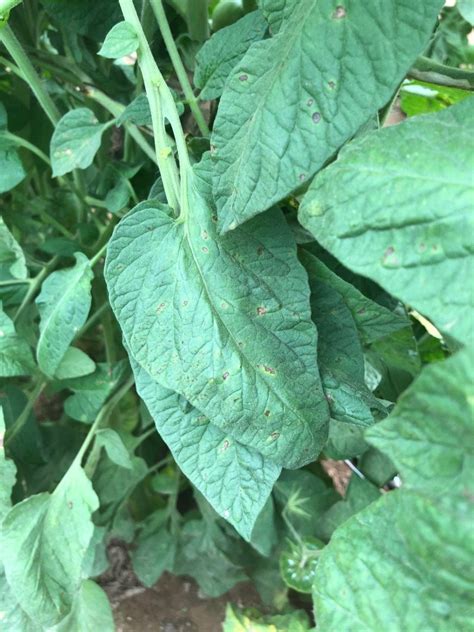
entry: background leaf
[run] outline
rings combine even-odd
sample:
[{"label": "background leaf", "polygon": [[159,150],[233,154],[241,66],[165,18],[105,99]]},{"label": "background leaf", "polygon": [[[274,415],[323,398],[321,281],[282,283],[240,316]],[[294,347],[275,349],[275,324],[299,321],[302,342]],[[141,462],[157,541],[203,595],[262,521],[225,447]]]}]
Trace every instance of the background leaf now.
[{"label": "background leaf", "polygon": [[[403,0],[378,0],[369,4],[363,2],[337,3],[333,0],[287,0],[275,4],[281,26],[271,39],[253,44],[229,77],[221,100],[212,135],[214,166],[214,191],[221,232],[231,230],[254,215],[267,209],[309,180],[337,150],[389,100],[410,66],[426,45],[443,0],[430,0],[414,5]],[[270,19],[275,5],[267,3]]]},{"label": "background leaf", "polygon": [[115,25],[113,27],[109,32],[98,54],[106,58],[117,59],[128,55],[134,52],[138,49],[139,43],[138,35],[132,25],[126,21],[122,21]]},{"label": "background leaf", "polygon": [[98,502],[89,480],[80,467],[74,465],[52,495],[45,493],[33,496],[14,506],[4,518],[1,535],[2,557],[8,582],[15,597],[28,615],[44,627],[55,625],[69,612],[81,584],[83,559],[93,532],[91,515],[98,507]]},{"label": "background leaf", "polygon": [[94,113],[89,108],[80,108],[67,112],[61,119],[56,127],[51,140],[50,151],[53,173],[54,177],[61,176],[70,172],[77,168],[84,169],[91,165],[100,146],[103,133],[107,125],[99,123]]},{"label": "background leaf", "polygon": [[457,279],[470,278],[472,270],[472,245],[470,239],[473,229],[472,207],[474,154],[471,150],[474,130],[474,97],[441,112],[411,119],[397,126],[368,135],[350,144],[335,162],[315,178],[300,208],[300,220],[326,249],[353,271],[369,277],[432,320],[440,330],[462,343],[468,342],[472,336],[471,311],[473,307],[473,296],[468,283],[460,284]]},{"label": "background leaf", "polygon": [[32,352],[27,342],[17,334],[13,323],[3,310],[0,301],[0,377],[6,377],[23,376],[33,374],[35,367]]},{"label": "background leaf", "polygon": [[[465,425],[472,417],[472,395],[466,397],[467,389],[471,393],[474,375],[470,350],[464,350],[449,360],[425,369],[397,406],[392,416],[367,432],[378,446],[386,448],[399,466],[404,483],[401,489],[387,494],[343,524],[334,534],[321,556],[314,585],[315,614],[320,626],[325,629],[344,629],[349,625],[376,632],[382,629],[414,631],[425,628],[437,630],[468,629],[474,624],[474,584],[470,569],[474,546],[472,523],[474,516],[472,505],[472,443],[465,435]],[[453,424],[448,424],[451,415],[431,401],[434,390],[442,384],[447,384],[450,393],[449,406],[454,411]],[[413,464],[413,457],[416,452],[419,473]],[[394,426],[401,436],[393,436]],[[407,419],[407,404],[412,408]],[[447,495],[450,478],[453,483]]]},{"label": "background leaf", "polygon": [[24,254],[20,246],[11,233],[0,216],[0,281],[11,279],[26,279],[28,275],[25,258]]},{"label": "background leaf", "polygon": [[227,79],[235,66],[242,58],[252,43],[262,40],[269,26],[260,11],[254,11],[240,19],[232,25],[218,31],[202,46],[196,57],[196,67],[194,77],[194,84],[201,89],[200,100],[211,100],[221,96]]},{"label": "background leaf", "polygon": [[[53,376],[57,370],[67,351],[70,344],[79,330],[85,322],[91,306],[91,283],[93,276],[87,257],[79,252],[75,254],[76,262],[74,267],[52,273],[43,283],[41,291],[36,301],[40,315],[40,336],[37,348],[37,358],[41,369],[48,375]],[[67,377],[72,377],[68,372]]]}]

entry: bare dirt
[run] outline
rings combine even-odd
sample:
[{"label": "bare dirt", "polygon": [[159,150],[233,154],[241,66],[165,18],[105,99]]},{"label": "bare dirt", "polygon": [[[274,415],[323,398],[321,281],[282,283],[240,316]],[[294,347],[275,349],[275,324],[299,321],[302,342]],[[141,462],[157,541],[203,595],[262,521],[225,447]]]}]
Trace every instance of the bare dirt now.
[{"label": "bare dirt", "polygon": [[225,609],[228,602],[247,607],[259,605],[259,600],[252,586],[246,583],[237,586],[224,596],[216,599],[203,598],[195,582],[191,579],[165,574],[152,589],[137,588],[130,594],[123,594],[119,601],[112,603],[117,632],[220,632],[225,615]]},{"label": "bare dirt", "polygon": [[146,588],[140,584],[132,570],[126,546],[118,541],[113,541],[107,550],[111,568],[99,580],[111,601],[117,632],[220,632],[224,621],[226,604],[230,602],[241,607],[262,607],[258,594],[250,583],[241,583],[220,598],[212,599],[201,594],[195,581],[186,577],[179,577],[165,573],[153,588]]}]

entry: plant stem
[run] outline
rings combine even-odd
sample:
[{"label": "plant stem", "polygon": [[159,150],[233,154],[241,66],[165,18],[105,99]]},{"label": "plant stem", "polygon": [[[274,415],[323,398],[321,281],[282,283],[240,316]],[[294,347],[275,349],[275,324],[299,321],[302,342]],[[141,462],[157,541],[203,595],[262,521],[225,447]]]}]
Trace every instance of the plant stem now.
[{"label": "plant stem", "polygon": [[30,302],[32,300],[39,289],[43,281],[54,268],[59,260],[59,256],[55,256],[49,261],[39,273],[32,281],[29,289],[18,309],[13,319],[13,322],[16,323],[19,319]]},{"label": "plant stem", "polygon": [[0,281],[0,287],[7,287],[11,285],[19,285],[30,284],[32,283],[32,279],[10,279],[12,280],[8,280]]},{"label": "plant stem", "polygon": [[79,331],[76,335],[76,339],[80,339],[85,333],[88,330],[101,318],[103,313],[109,308],[108,302],[104,302],[93,314],[87,321]]},{"label": "plant stem", "polygon": [[[119,0],[124,19],[134,27],[139,40],[139,62],[143,77],[151,111],[157,159],[168,203],[176,212],[182,212],[182,205],[186,204],[188,185],[188,176],[191,169],[184,135],[179,117],[173,97],[154,59],[132,0]],[[177,166],[172,149],[167,142],[165,124],[166,118],[171,125],[175,138],[180,164],[180,174]]]},{"label": "plant stem", "polygon": [[27,403],[22,412],[11,427],[7,430],[5,442],[7,446],[21,430],[27,421],[35,403],[48,383],[42,378],[37,382],[35,387],[29,396]]},{"label": "plant stem", "polygon": [[61,117],[60,113],[53,101],[44,88],[39,77],[17,38],[8,24],[0,29],[0,40],[5,46],[7,50],[22,73],[22,77],[29,86],[53,125],[56,126]]},{"label": "plant stem", "polygon": [[73,234],[57,220],[46,211],[43,209],[39,211],[41,219],[46,223],[44,224],[49,224],[55,228],[59,232],[68,239],[73,240],[75,239],[75,235]]},{"label": "plant stem", "polygon": [[46,164],[50,167],[51,163],[48,156],[33,144],[21,137],[11,133],[7,131],[2,130],[0,133],[0,139],[4,139],[9,140],[13,143],[28,150],[42,160]]},{"label": "plant stem", "polygon": [[210,136],[210,132],[188,78],[186,70],[182,62],[171,31],[169,25],[163,5],[162,0],[150,0],[161,33],[175,71],[188,104],[192,112],[200,131],[203,136]]},{"label": "plant stem", "polygon": [[149,437],[157,433],[156,427],[154,423],[153,422],[152,427],[151,427],[145,430],[142,434],[137,437],[136,436],[136,440],[134,444],[134,449],[135,449],[139,446]]},{"label": "plant stem", "polygon": [[[122,114],[126,107],[115,101],[99,90],[90,86],[86,86],[86,95],[106,109],[117,119]],[[158,164],[156,156],[153,150],[135,125],[125,122],[124,125],[127,131],[146,155],[156,164]]]},{"label": "plant stem", "polygon": [[90,267],[93,268],[97,263],[103,255],[105,253],[108,243],[108,242],[103,245],[90,261]]},{"label": "plant stem", "polygon": [[[116,406],[134,384],[134,379],[132,375],[127,381],[105,404],[102,408],[91,427],[79,451],[76,456],[72,465],[79,464],[81,463],[84,456],[91,444],[97,431],[107,420],[110,414]],[[93,474],[97,463],[95,460],[94,449],[89,455],[84,468],[90,478]],[[94,462],[94,468],[92,466]]]}]

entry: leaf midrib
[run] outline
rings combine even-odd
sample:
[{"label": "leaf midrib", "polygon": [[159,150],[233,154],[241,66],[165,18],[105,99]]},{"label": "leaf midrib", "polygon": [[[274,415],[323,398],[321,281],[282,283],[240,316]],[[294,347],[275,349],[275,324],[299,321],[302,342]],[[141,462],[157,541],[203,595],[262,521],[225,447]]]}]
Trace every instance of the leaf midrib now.
[{"label": "leaf midrib", "polygon": [[214,304],[208,287],[193,248],[191,236],[187,227],[184,229],[185,238],[192,256],[193,261],[204,289],[207,301],[215,318],[227,333],[232,341],[234,347],[237,351],[237,356],[242,358],[256,377],[256,381],[261,380],[269,390],[270,392],[274,393],[287,409],[292,411],[295,416],[312,435],[311,427],[307,420],[277,392],[273,390],[265,378],[263,374],[258,373],[255,369],[252,362],[240,348],[233,334],[229,329]]}]

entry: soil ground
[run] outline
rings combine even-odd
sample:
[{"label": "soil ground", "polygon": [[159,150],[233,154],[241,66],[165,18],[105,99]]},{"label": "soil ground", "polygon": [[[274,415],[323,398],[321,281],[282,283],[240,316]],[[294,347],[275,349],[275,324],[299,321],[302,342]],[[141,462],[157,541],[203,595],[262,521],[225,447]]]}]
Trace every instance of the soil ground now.
[{"label": "soil ground", "polygon": [[117,632],[221,632],[225,613],[225,609],[228,602],[247,607],[260,605],[258,596],[251,584],[245,583],[238,585],[225,595],[216,599],[202,598],[196,584],[192,579],[165,574],[152,589],[137,588],[128,593],[123,593],[121,597],[112,602]]},{"label": "soil ground", "polygon": [[[126,545],[116,540],[107,548],[111,568],[100,578],[99,582],[107,593],[112,605],[117,632],[221,632],[225,614],[226,604],[230,602],[241,607],[254,607],[264,610],[257,592],[250,582],[241,583],[224,595],[214,599],[203,596],[194,580],[186,577],[179,577],[165,573],[153,588],[146,588],[141,585],[132,571]],[[341,461],[326,460],[322,462],[324,468],[332,479],[335,488],[344,495],[351,473],[350,469]]]}]

